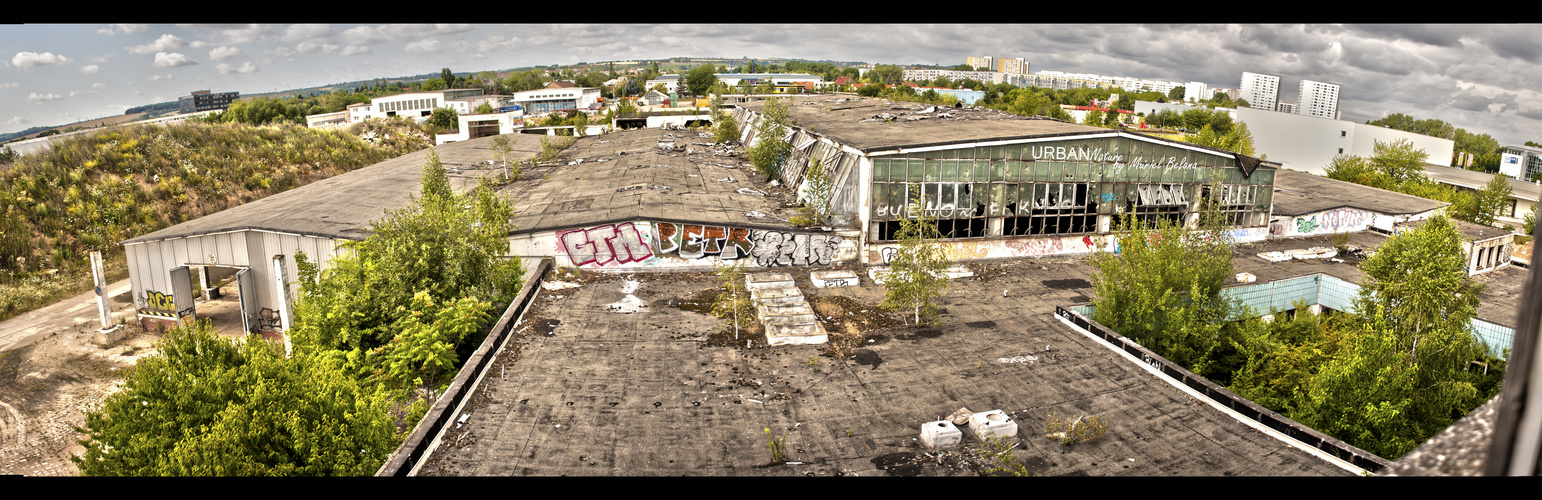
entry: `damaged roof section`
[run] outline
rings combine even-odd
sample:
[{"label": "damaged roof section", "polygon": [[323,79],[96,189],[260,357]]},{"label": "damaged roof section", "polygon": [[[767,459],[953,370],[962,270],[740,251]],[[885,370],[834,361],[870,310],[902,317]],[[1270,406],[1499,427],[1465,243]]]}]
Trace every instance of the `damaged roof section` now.
[{"label": "damaged roof section", "polygon": [[518,180],[501,188],[499,193],[517,202],[516,234],[538,232],[638,220],[711,224],[763,229],[792,229],[783,208],[792,201],[785,189],[769,188],[737,147],[714,143],[710,134],[685,130],[638,129],[580,138],[555,161],[525,168]]}]

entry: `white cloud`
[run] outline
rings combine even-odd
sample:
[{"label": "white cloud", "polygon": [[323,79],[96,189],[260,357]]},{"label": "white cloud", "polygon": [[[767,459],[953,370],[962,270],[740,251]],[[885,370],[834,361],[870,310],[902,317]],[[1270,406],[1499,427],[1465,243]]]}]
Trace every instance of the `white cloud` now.
[{"label": "white cloud", "polygon": [[223,46],[214,49],[209,52],[211,60],[223,60],[238,57],[246,55],[242,50],[236,47]]},{"label": "white cloud", "polygon": [[185,41],[175,35],[169,34],[164,34],[159,38],[152,42],[127,48],[128,51],[139,54],[146,54],[165,51],[182,47],[188,45]]},{"label": "white cloud", "polygon": [[4,123],[8,125],[22,125],[32,123],[31,121],[23,117],[19,116],[12,116],[14,117]]},{"label": "white cloud", "polygon": [[19,84],[15,82],[6,82],[4,83],[0,83],[0,88],[12,88],[19,87]]},{"label": "white cloud", "polygon": [[423,54],[440,52],[437,39],[429,38],[424,40],[408,43],[404,49],[405,52]]},{"label": "white cloud", "polygon": [[108,86],[104,83],[98,82],[92,84],[92,88],[95,89],[103,89],[107,87]]},{"label": "white cloud", "polygon": [[95,75],[100,73],[100,67],[95,64],[79,67],[80,72],[85,75]]},{"label": "white cloud", "polygon": [[217,65],[216,68],[221,74],[228,74],[233,72],[242,73],[250,73],[258,71],[258,67],[251,62],[248,61],[238,68],[222,63]]},{"label": "white cloud", "polygon": [[113,53],[110,53],[99,56],[91,57],[88,62],[95,63],[103,63],[107,62],[109,57]]},{"label": "white cloud", "polygon": [[19,52],[11,59],[11,64],[24,68],[35,66],[67,63],[73,60],[60,55],[56,55],[50,52],[37,53],[33,52]]},{"label": "white cloud", "polygon": [[367,46],[355,45],[347,45],[340,54],[346,56],[360,54],[367,54],[371,53],[371,49]]},{"label": "white cloud", "polygon": [[261,36],[269,31],[268,26],[259,24],[250,24],[240,28],[222,30],[222,34],[226,36],[229,43],[246,43],[258,40]]},{"label": "white cloud", "polygon": [[352,45],[365,45],[390,41],[392,39],[380,28],[369,26],[358,26],[344,31],[341,35],[343,39]]},{"label": "white cloud", "polygon": [[286,42],[290,42],[304,40],[326,37],[332,35],[334,31],[330,25],[322,24],[295,24],[289,26],[285,31],[281,39]]},{"label": "white cloud", "polygon": [[153,66],[158,68],[184,66],[197,64],[197,63],[181,53],[174,53],[158,52],[155,56]]},{"label": "white cloud", "polygon": [[278,57],[288,57],[295,54],[295,52],[286,47],[281,46],[269,51],[265,51],[268,53]]},{"label": "white cloud", "polygon": [[149,77],[152,80],[167,80],[174,79],[173,75],[169,74],[164,75],[153,75]]},{"label": "white cloud", "polygon": [[79,95],[94,96],[99,94],[100,92],[96,90],[83,90],[81,91],[71,91],[69,95],[72,97]]},{"label": "white cloud", "polygon": [[106,27],[98,30],[97,34],[112,35],[119,33],[117,32],[128,33],[136,33],[147,29],[147,24],[111,24]]},{"label": "white cloud", "polygon": [[306,54],[315,52],[321,49],[321,44],[314,42],[306,41],[295,45],[295,51],[302,54]]},{"label": "white cloud", "polygon": [[28,100],[32,102],[36,102],[49,101],[63,99],[63,96],[56,94],[47,94],[29,93]]}]

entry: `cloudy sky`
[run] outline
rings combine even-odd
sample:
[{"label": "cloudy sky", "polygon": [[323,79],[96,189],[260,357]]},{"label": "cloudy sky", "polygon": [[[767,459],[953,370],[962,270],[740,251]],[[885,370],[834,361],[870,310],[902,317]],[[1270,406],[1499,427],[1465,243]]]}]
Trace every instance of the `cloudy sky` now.
[{"label": "cloudy sky", "polygon": [[261,25],[3,25],[0,35],[0,133],[41,125],[56,125],[117,114],[130,107],[173,100],[194,90],[233,91],[249,94],[359,80],[427,73],[448,67],[457,72],[505,69],[522,66],[679,57],[727,57],[824,59],[889,64],[962,64],[967,56],[1023,57],[1034,71],[1048,70],[1206,83],[1213,88],[1237,88],[1243,71],[1282,74],[1281,100],[1294,102],[1300,79],[1342,82],[1342,118],[1361,122],[1398,111],[1419,118],[1439,118],[1474,133],[1488,133],[1506,145],[1542,139],[1542,29],[1534,25],[836,25]]}]

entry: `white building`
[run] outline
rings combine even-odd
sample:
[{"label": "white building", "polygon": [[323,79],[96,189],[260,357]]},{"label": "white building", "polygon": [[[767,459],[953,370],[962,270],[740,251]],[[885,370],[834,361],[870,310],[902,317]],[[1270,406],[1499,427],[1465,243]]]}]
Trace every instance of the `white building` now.
[{"label": "white building", "polygon": [[399,116],[423,118],[431,116],[433,110],[442,107],[454,108],[450,101],[463,97],[478,95],[482,93],[482,89],[449,89],[434,91],[412,92],[376,98],[372,99],[367,118],[383,118]]},{"label": "white building", "polygon": [[997,72],[1015,75],[1028,75],[1030,64],[1024,58],[1005,58],[1003,59],[997,59],[995,68]]},{"label": "white building", "polygon": [[1276,74],[1267,75],[1248,72],[1244,72],[1242,76],[1239,98],[1245,100],[1253,109],[1275,111],[1278,100],[1280,82],[1280,75]]},{"label": "white building", "polygon": [[1301,80],[1298,103],[1296,113],[1304,115],[1337,119],[1341,85],[1336,82],[1320,82],[1308,80]]},{"label": "white building", "polygon": [[1501,155],[1500,173],[1515,179],[1528,180],[1535,178],[1542,178],[1542,149],[1520,146],[1507,146]]},{"label": "white building", "polygon": [[526,116],[536,116],[563,111],[589,110],[598,106],[601,93],[600,88],[586,87],[568,87],[548,86],[547,88],[517,92],[510,98],[508,102],[522,107]]},{"label": "white building", "polygon": [[1298,114],[1298,109],[1296,103],[1280,102],[1277,106],[1277,111],[1282,113],[1293,114]]},{"label": "white building", "polygon": [[1437,164],[1449,162],[1453,156],[1454,141],[1376,126],[1341,120],[1240,107],[1235,110],[1237,121],[1246,124],[1253,138],[1256,152],[1271,161],[1279,162],[1285,168],[1322,175],[1335,156],[1343,154],[1367,157],[1374,155],[1374,143],[1378,141],[1386,143],[1401,139],[1410,141],[1417,148],[1428,154],[1427,162]]},{"label": "white building", "polygon": [[1184,86],[1185,90],[1184,100],[1193,101],[1201,101],[1210,99],[1214,96],[1210,92],[1208,86],[1202,82],[1189,82]]}]

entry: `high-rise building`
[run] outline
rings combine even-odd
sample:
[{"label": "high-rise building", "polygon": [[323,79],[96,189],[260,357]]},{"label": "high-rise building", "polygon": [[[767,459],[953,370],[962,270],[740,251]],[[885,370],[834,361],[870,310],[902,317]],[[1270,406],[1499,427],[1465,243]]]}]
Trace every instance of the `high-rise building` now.
[{"label": "high-rise building", "polygon": [[996,60],[996,71],[1004,73],[1020,75],[1025,75],[1029,73],[1029,65],[1024,58],[1005,58]]},{"label": "high-rise building", "polygon": [[1337,119],[1341,84],[1334,82],[1320,82],[1308,80],[1301,80],[1299,97],[1296,112],[1299,114],[1333,119]]},{"label": "high-rise building", "polygon": [[1295,103],[1281,102],[1276,105],[1278,106],[1276,110],[1277,111],[1282,113],[1297,114],[1297,106]]},{"label": "high-rise building", "polygon": [[1276,110],[1278,99],[1280,83],[1280,75],[1276,74],[1267,75],[1248,72],[1243,72],[1239,98],[1247,101],[1250,107],[1255,109]]},{"label": "high-rise building", "polygon": [[995,71],[993,57],[985,56],[987,57],[966,57],[966,64],[978,68],[982,68],[986,71]]},{"label": "high-rise building", "polygon": [[1201,101],[1213,98],[1213,94],[1211,94],[1207,85],[1202,82],[1189,82],[1184,86],[1185,90],[1184,100]]}]

